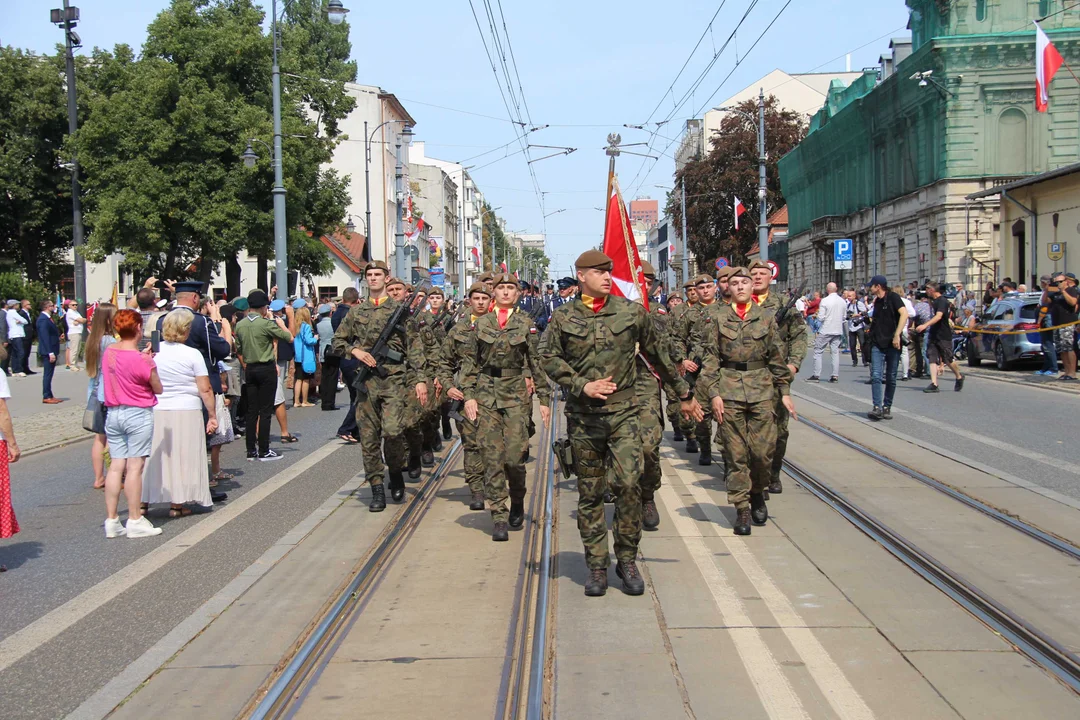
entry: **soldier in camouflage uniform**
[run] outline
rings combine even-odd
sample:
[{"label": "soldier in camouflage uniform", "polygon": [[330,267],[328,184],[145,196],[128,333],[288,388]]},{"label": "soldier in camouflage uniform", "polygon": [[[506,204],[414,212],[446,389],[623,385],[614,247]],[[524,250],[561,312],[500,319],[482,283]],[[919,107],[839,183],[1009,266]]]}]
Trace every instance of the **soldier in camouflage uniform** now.
[{"label": "soldier in camouflage uniform", "polygon": [[[702,366],[698,371],[699,377],[707,372],[715,373],[718,367],[718,350],[716,340],[716,332],[717,322],[723,308],[730,303],[730,293],[728,289],[728,279],[734,270],[730,265],[717,271],[716,276],[716,301],[707,305],[698,304],[704,314],[691,329],[688,343],[691,356],[702,360]],[[713,444],[722,452],[723,436],[718,426],[712,438]],[[703,406],[709,405],[710,399],[706,390],[702,389],[694,395]],[[706,411],[706,425],[712,419],[711,411]]]},{"label": "soldier in camouflage uniform", "polygon": [[635,563],[641,531],[642,505],[639,478],[643,461],[639,407],[635,386],[639,365],[635,352],[641,352],[664,382],[671,385],[681,400],[681,411],[700,418],[701,410],[685,381],[678,374],[644,307],[611,294],[611,259],[599,251],[589,251],[579,257],[576,263],[581,299],[557,308],[541,341],[540,352],[547,375],[567,391],[566,421],[578,482],[578,524],[590,573],[584,589],[587,596],[605,595],[607,587],[607,569],[610,562],[603,497],[608,466],[615,471],[609,476],[617,497],[613,530],[618,576],[622,579],[624,592],[637,596],[644,592],[644,583]]},{"label": "soldier in camouflage uniform", "polygon": [[[494,278],[495,309],[476,320],[474,335],[475,353],[463,359],[461,388],[465,398],[465,414],[472,421],[479,421],[478,434],[484,466],[485,494],[494,522],[492,537],[494,541],[508,541],[508,526],[517,529],[523,526],[526,488],[526,452],[529,440],[528,423],[532,408],[532,393],[536,393],[540,401],[542,419],[546,425],[550,420],[550,390],[537,353],[539,334],[532,317],[517,308],[519,285],[513,275],[505,273]],[[509,495],[510,509],[505,505]]]},{"label": "soldier in camouflage uniform", "polygon": [[[422,409],[420,415],[420,424],[423,440],[422,464],[426,467],[434,466],[434,453],[441,452],[443,445],[440,431],[440,407],[443,396],[441,387],[436,382],[433,392],[429,393],[428,402]],[[433,374],[436,367],[445,335],[436,324],[434,312],[422,303],[413,315],[413,320],[424,343],[426,361]],[[445,298],[440,288],[430,287],[427,295],[428,303],[433,298],[440,307]]]},{"label": "soldier in camouflage uniform", "polygon": [[[426,360],[420,339],[405,327],[400,327],[389,340],[390,348],[402,356],[403,361],[382,363],[387,375],[384,379],[373,373],[366,383],[367,394],[358,396],[356,410],[366,477],[372,488],[371,512],[385,510],[384,469],[388,475],[392,498],[399,503],[404,497],[404,483],[402,472],[405,461],[404,437],[408,397],[426,401],[428,393]],[[386,293],[386,284],[389,273],[385,263],[375,260],[364,270],[370,296],[351,309],[336,331],[333,342],[334,349],[340,355],[353,358],[371,367],[377,364],[370,352],[399,303]],[[385,442],[386,465],[383,464],[383,446]]]},{"label": "soldier in camouflage uniform", "polygon": [[[699,378],[704,357],[700,339],[706,335],[706,326],[709,322],[711,308],[715,307],[717,286],[713,278],[706,274],[700,274],[695,280],[698,302],[686,315],[686,342],[687,354],[683,366],[688,374]],[[695,426],[695,437],[700,450],[698,464],[704,466],[711,465],[712,459],[711,447],[712,419],[708,404],[709,399],[703,388],[699,390],[695,383],[695,396],[704,409],[704,418]]]},{"label": "soldier in camouflage uniform", "polygon": [[720,308],[710,329],[717,337],[711,342],[717,350],[717,363],[703,371],[699,384],[705,386],[724,437],[723,449],[729,502],[735,506],[738,513],[733,532],[738,535],[750,535],[752,524],[764,525],[768,516],[764,493],[771,479],[772,453],[776,445],[775,398],[778,393],[786,410],[794,414],[794,405],[790,395],[791,370],[786,365],[774,317],[751,300],[753,282],[747,269],[741,267],[734,270],[729,278],[733,303]]},{"label": "soldier in camouflage uniform", "polygon": [[[778,329],[785,361],[794,376],[798,374],[798,370],[808,351],[807,327],[802,314],[792,308],[785,316]],[[754,282],[753,291],[753,301],[774,318],[786,304],[786,300],[770,292],[771,270],[765,261],[755,260],[749,265],[749,271]],[[789,432],[788,426],[789,416],[778,392],[775,403],[775,408],[778,427],[777,442],[772,461],[772,479],[768,489],[770,493],[782,493],[782,486],[780,476],[788,442]]]},{"label": "soldier in camouflage uniform", "polygon": [[[672,358],[679,373],[685,377],[692,387],[697,376],[691,374],[687,377],[684,363],[689,355],[688,338],[689,327],[688,321],[698,302],[694,279],[690,278],[683,286],[687,299],[673,314],[670,326],[669,342]],[[677,412],[672,415],[673,425],[676,419],[679,423],[679,431],[676,435],[676,440],[686,439],[686,452],[691,453],[700,452],[695,435],[695,424],[689,420],[681,412]]]},{"label": "soldier in camouflage uniform", "polygon": [[[475,322],[489,311],[491,296],[486,286],[478,281],[470,287],[467,306],[472,312],[453,326],[443,344],[438,366],[437,380],[447,391],[447,398],[464,403],[465,397],[461,389],[461,366],[466,357],[475,357],[476,348],[475,337]],[[476,422],[458,422],[458,431],[462,439],[464,451],[464,474],[471,493],[470,510],[484,510],[484,463],[481,455]]]},{"label": "soldier in camouflage uniform", "polygon": [[[424,409],[416,397],[411,395],[406,402],[404,437],[407,451],[407,473],[410,480],[418,480],[422,473],[422,466],[434,466],[431,447],[426,447],[422,424]],[[386,291],[391,298],[400,302],[411,291],[404,281],[392,276],[387,282]],[[412,334],[419,336],[421,325],[414,312],[408,317],[407,326]],[[421,339],[422,352],[425,356],[425,364],[430,337],[426,334]],[[430,456],[429,461],[424,455]]]},{"label": "soldier in camouflage uniform", "polygon": [[[432,318],[432,329],[441,354],[448,332],[447,328],[453,325],[453,314],[449,311],[445,294],[441,288],[435,287],[429,293],[428,301]],[[451,440],[452,432],[449,415],[449,400],[445,394],[445,389],[436,378],[436,398],[438,411],[432,417],[430,431],[433,435],[433,452],[440,452],[443,447],[443,440]],[[440,361],[437,357],[433,364],[437,367]]]}]

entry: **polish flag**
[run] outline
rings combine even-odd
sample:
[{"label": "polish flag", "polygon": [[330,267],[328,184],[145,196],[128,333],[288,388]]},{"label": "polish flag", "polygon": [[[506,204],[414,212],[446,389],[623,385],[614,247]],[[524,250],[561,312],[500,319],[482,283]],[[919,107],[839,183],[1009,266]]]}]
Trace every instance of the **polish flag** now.
[{"label": "polish flag", "polygon": [[746,213],[746,209],[741,200],[736,196],[734,196],[734,227],[737,232],[739,228],[739,218],[741,215]]},{"label": "polish flag", "polygon": [[1048,92],[1051,81],[1064,62],[1062,56],[1039,25],[1035,21],[1036,35],[1036,108],[1038,112],[1044,113],[1048,111],[1049,96]]},{"label": "polish flag", "polygon": [[471,249],[472,254],[478,267],[481,265],[481,256],[478,247],[474,246]]},{"label": "polish flag", "polygon": [[420,234],[426,226],[426,224],[422,218],[417,218],[416,225],[414,229],[410,232],[405,233],[408,240],[412,242],[421,236]]},{"label": "polish flag", "polygon": [[613,178],[608,206],[603,247],[603,253],[612,259],[613,267],[611,272],[612,282],[612,293],[635,302],[639,302],[648,310],[648,294],[645,290],[647,286],[633,233],[619,189],[617,180]]},{"label": "polish flag", "polygon": [[508,270],[506,262],[505,261],[499,264],[502,272],[506,273]]}]

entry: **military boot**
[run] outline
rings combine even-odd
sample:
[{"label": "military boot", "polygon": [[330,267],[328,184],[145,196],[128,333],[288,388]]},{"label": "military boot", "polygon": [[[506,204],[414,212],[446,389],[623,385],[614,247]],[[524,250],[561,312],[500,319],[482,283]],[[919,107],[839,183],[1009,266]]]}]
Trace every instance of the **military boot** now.
[{"label": "military boot", "polygon": [[765,525],[768,518],[768,512],[765,500],[762,493],[750,493],[751,513],[751,518],[754,525],[762,526]]},{"label": "military boot", "polygon": [[492,540],[498,542],[508,541],[509,537],[508,532],[508,523],[499,521],[501,522],[495,522],[492,534]]},{"label": "military boot", "polygon": [[673,432],[673,441],[680,442],[684,440],[684,437],[681,430],[681,426],[675,426]]},{"label": "military boot", "polygon": [[605,596],[608,585],[608,575],[606,567],[599,569],[590,569],[589,576],[585,584],[585,595],[590,597]]},{"label": "military boot", "polygon": [[405,494],[405,484],[401,470],[392,470],[388,472],[389,487],[391,494],[391,498],[396,502],[402,502]]},{"label": "military boot", "polygon": [[508,522],[510,527],[514,529],[520,529],[524,522],[525,513],[523,500],[512,500],[509,512]]},{"label": "military boot", "polygon": [[751,534],[751,511],[749,507],[745,507],[737,510],[737,517],[733,529],[735,535],[747,536]]},{"label": "military boot", "polygon": [[473,491],[471,494],[471,499],[469,507],[472,510],[479,511],[484,509],[485,503],[485,498],[483,492],[479,491]]},{"label": "military boot", "polygon": [[415,480],[420,478],[422,470],[421,452],[419,449],[415,451],[410,447],[407,467],[408,475],[411,480]]},{"label": "military boot", "polygon": [[452,429],[449,416],[444,415],[442,418],[442,436],[445,441],[451,440],[453,436]]},{"label": "military boot", "polygon": [[693,454],[699,451],[697,440],[693,437],[686,437],[686,452],[689,454]]},{"label": "military boot", "polygon": [[386,501],[384,484],[371,485],[372,495],[372,499],[369,505],[369,512],[380,512],[386,509]]},{"label": "military boot", "polygon": [[660,518],[655,500],[651,498],[643,501],[643,518],[642,523],[643,529],[652,531],[658,529],[660,522]]},{"label": "military boot", "polygon": [[644,581],[638,570],[635,561],[632,560],[627,562],[619,561],[616,566],[616,573],[623,583],[623,593],[636,596],[643,594],[645,589]]},{"label": "military boot", "polygon": [[768,487],[768,492],[771,494],[781,494],[783,490],[782,484],[779,478],[778,478],[770,483]]},{"label": "military boot", "polygon": [[422,452],[421,457],[421,463],[422,467],[426,468],[430,468],[434,466],[434,455],[432,450],[428,449]]},{"label": "military boot", "polygon": [[706,440],[705,442],[700,443],[700,452],[698,462],[699,466],[710,466],[712,463],[711,444]]},{"label": "military boot", "polygon": [[444,447],[443,441],[441,436],[437,432],[433,439],[432,449],[434,453],[438,453],[442,451]]}]

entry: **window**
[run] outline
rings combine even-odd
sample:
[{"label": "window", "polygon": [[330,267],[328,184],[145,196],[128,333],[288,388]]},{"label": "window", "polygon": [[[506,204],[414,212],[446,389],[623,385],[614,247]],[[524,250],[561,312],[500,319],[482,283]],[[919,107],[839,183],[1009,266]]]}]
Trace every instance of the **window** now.
[{"label": "window", "polygon": [[976,5],[975,16],[977,21],[981,22],[986,19],[986,0],[976,0]]},{"label": "window", "polygon": [[898,241],[898,266],[897,281],[902,284],[906,276],[906,253],[905,240],[901,238]]},{"label": "window", "polygon": [[1050,0],[1040,0],[1039,5],[1039,14],[1040,18],[1044,18],[1050,14],[1052,4]]},{"label": "window", "polygon": [[337,286],[318,286],[318,295],[320,302],[327,302],[339,295]]},{"label": "window", "polygon": [[1035,303],[1036,304],[1028,304],[1021,307],[1020,318],[1024,320],[1031,320],[1033,321],[1037,319],[1039,304]]}]

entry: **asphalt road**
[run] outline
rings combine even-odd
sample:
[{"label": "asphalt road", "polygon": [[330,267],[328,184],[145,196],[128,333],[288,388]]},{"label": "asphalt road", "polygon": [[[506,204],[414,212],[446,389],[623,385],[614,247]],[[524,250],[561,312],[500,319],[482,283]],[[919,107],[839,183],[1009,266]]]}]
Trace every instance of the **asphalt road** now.
[{"label": "asphalt road", "polygon": [[[893,429],[936,447],[943,448],[1076,499],[1080,499],[1080,445],[1077,441],[1076,419],[1080,409],[1080,398],[1070,394],[971,376],[967,378],[962,392],[954,392],[953,374],[948,371],[940,380],[941,393],[924,394],[928,380],[898,381],[893,408],[894,419],[887,421]],[[828,356],[823,357],[823,382],[815,384],[804,381],[812,374],[812,350],[793,386],[793,391],[861,417],[871,408],[871,387],[867,384],[870,368],[852,367],[850,356],[841,355],[840,383],[834,384],[827,381],[831,366]]]}]

